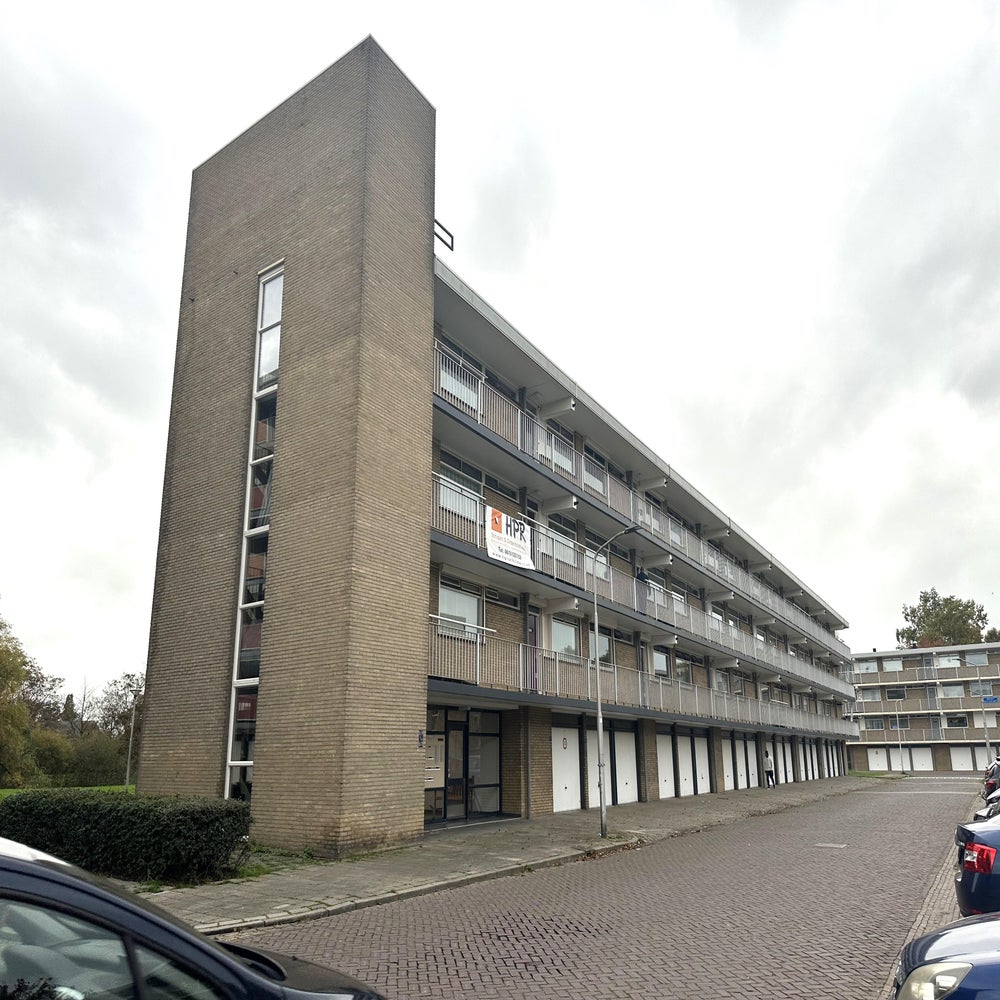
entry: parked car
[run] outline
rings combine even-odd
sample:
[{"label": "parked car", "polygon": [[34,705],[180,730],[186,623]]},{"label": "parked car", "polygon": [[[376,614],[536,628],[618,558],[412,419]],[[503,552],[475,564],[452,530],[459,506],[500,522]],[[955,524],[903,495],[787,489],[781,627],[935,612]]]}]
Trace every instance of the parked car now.
[{"label": "parked car", "polygon": [[958,824],[954,840],[958,848],[958,869],[955,881],[956,895],[960,913],[964,916],[1000,910],[1000,864],[996,855],[1000,849],[1000,816],[982,821],[972,821]]},{"label": "parked car", "polygon": [[993,1000],[997,995],[997,984],[1000,980],[1000,914],[992,913],[963,919],[914,940],[904,946],[896,966],[892,1000]]},{"label": "parked car", "polygon": [[273,952],[212,940],[146,901],[80,869],[18,843],[0,838],[0,984],[19,1000],[84,1000],[90,996],[141,997],[150,1000],[176,998],[250,1000],[386,1000],[380,994],[345,974]]}]

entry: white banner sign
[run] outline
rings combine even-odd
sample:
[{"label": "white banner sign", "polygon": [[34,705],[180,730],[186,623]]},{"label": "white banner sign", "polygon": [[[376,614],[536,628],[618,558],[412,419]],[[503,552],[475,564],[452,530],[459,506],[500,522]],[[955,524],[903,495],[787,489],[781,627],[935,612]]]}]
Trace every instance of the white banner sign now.
[{"label": "white banner sign", "polygon": [[491,558],[523,568],[535,569],[531,553],[532,545],[530,524],[526,521],[515,519],[494,508],[486,506],[486,545],[488,554]]}]

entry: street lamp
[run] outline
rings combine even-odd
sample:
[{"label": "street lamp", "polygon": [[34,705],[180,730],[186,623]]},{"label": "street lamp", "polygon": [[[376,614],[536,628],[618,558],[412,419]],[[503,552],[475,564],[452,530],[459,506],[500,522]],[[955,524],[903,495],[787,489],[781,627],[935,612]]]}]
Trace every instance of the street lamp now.
[{"label": "street lamp", "polygon": [[125,793],[128,793],[130,778],[130,771],[135,722],[135,718],[137,699],[143,688],[137,686],[132,692],[133,698],[131,712],[130,733],[128,749],[125,783]]},{"label": "street lamp", "polygon": [[635,524],[621,530],[613,535],[594,552],[593,579],[594,617],[594,657],[596,677],[597,739],[598,761],[598,777],[600,808],[600,837],[607,838],[606,793],[604,776],[603,723],[601,685],[601,672],[599,650],[599,628],[597,582],[597,562],[599,554],[619,537],[637,531],[640,526]]}]

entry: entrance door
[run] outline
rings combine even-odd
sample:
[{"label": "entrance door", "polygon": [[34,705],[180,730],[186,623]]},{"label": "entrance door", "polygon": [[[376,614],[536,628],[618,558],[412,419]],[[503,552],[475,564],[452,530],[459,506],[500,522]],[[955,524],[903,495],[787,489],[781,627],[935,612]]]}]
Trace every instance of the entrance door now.
[{"label": "entrance door", "polygon": [[447,788],[446,820],[465,819],[466,813],[465,724],[454,724],[449,722],[447,732],[447,745],[448,765]]}]

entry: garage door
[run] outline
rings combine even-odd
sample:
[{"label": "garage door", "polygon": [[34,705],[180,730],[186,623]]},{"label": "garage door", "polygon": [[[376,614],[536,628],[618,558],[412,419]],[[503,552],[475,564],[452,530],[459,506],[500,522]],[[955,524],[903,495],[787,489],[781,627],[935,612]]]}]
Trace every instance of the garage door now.
[{"label": "garage door", "polygon": [[635,734],[627,731],[617,731],[613,733],[615,746],[615,762],[614,773],[616,793],[616,802],[620,804],[638,801],[638,788]]},{"label": "garage door", "polygon": [[971,771],[975,770],[973,759],[972,748],[963,746],[954,746],[950,747],[951,765],[952,771]]},{"label": "garage door", "polygon": [[869,748],[868,753],[868,769],[872,771],[888,771],[888,766],[885,748]]},{"label": "garage door", "polygon": [[934,771],[932,751],[930,747],[911,747],[912,765],[914,771]]},{"label": "garage door", "polygon": [[581,786],[579,748],[579,731],[574,728],[553,727],[552,734],[553,812],[577,810],[581,808]]},{"label": "garage door", "polygon": [[678,762],[678,779],[680,796],[690,796],[695,794],[694,779],[694,766],[691,739],[686,734],[677,738]]},{"label": "garage door", "polygon": [[736,741],[736,784],[738,788],[744,788],[748,787],[747,769],[747,742],[744,736],[739,736]]},{"label": "garage door", "polygon": [[747,746],[749,757],[748,787],[758,787],[759,783],[759,779],[757,757],[758,750],[756,737],[752,737],[747,740]]},{"label": "garage door", "polygon": [[733,790],[734,786],[734,765],[733,760],[734,756],[733,743],[732,738],[723,737],[722,749],[723,785],[725,791]]},{"label": "garage door", "polygon": [[697,772],[697,794],[706,794],[710,792],[710,776],[708,742],[708,738],[699,736],[694,739],[695,747],[695,761]]},{"label": "garage door", "polygon": [[793,758],[793,753],[791,744],[786,741],[779,742],[780,755],[778,761],[778,765],[781,770],[781,776],[778,780],[787,783],[792,782],[794,777]]},{"label": "garage door", "polygon": [[659,799],[667,799],[675,797],[673,753],[671,736],[666,734],[657,734],[656,738],[657,760],[659,784]]}]

